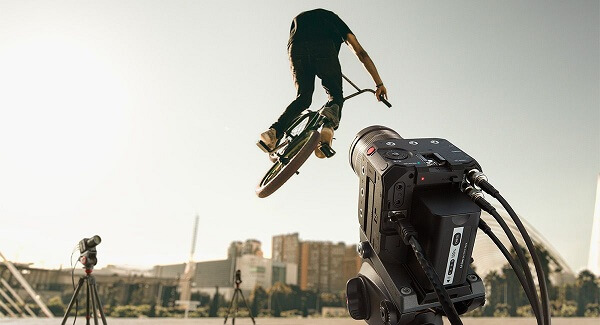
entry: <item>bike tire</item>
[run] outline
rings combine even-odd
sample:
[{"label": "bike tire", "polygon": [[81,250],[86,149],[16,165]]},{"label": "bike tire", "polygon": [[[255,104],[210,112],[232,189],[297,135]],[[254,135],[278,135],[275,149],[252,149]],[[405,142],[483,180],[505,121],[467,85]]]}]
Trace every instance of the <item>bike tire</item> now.
[{"label": "bike tire", "polygon": [[258,197],[264,198],[272,194],[284,184],[302,165],[310,156],[317,146],[320,138],[319,132],[315,130],[310,130],[305,134],[300,136],[294,141],[288,145],[289,151],[286,147],[286,153],[283,158],[288,159],[288,163],[284,164],[280,161],[276,161],[268,171],[257,186],[255,191]]}]

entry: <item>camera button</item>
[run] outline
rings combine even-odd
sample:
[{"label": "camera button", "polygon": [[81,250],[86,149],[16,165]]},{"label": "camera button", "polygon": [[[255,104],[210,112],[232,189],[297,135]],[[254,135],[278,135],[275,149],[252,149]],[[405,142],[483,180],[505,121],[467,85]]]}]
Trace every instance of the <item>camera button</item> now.
[{"label": "camera button", "polygon": [[375,147],[371,146],[372,147],[368,148],[366,154],[369,156],[373,155],[376,150]]},{"label": "camera button", "polygon": [[395,160],[400,160],[407,159],[409,156],[407,152],[402,150],[390,150],[392,151],[388,151],[385,155],[387,158]]}]

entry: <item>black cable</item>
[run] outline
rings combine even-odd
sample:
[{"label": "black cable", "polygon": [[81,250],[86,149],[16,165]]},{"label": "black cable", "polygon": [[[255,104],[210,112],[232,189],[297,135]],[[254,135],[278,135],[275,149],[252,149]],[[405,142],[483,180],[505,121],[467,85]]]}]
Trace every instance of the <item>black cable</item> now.
[{"label": "black cable", "polygon": [[[540,301],[534,281],[522,248],[518,243],[514,235],[504,220],[492,205],[484,199],[482,194],[476,195],[469,195],[469,191],[467,189],[467,193],[475,203],[485,211],[492,215],[504,231],[515,251],[520,262],[526,278],[529,290],[535,298],[535,304],[532,304],[532,309],[537,310],[539,315],[540,305]],[[543,319],[538,318],[537,321],[538,325],[542,325]]]},{"label": "black cable", "polygon": [[528,288],[526,280],[522,271],[513,257],[504,245],[494,233],[492,230],[483,219],[479,219],[479,227],[495,244],[505,257],[516,275],[527,297],[535,315],[536,319],[539,323],[541,322],[539,310],[533,306],[537,306],[537,304],[534,304],[535,300],[533,293]]},{"label": "black cable", "polygon": [[499,191],[490,184],[484,174],[475,169],[469,172],[468,176],[474,184],[482,188],[486,192],[496,198],[508,213],[520,232],[532,258],[538,279],[540,290],[542,310],[542,313],[545,325],[550,325],[551,321],[549,304],[548,291],[544,272],[532,241],[521,221],[508,202],[500,195]]},{"label": "black cable", "polygon": [[415,254],[417,260],[433,287],[438,298],[440,304],[446,316],[452,325],[461,325],[463,324],[450,297],[442,284],[438,275],[426,256],[422,247],[416,238],[418,233],[416,231],[407,219],[403,218],[392,217],[397,231],[404,242],[406,244],[411,246]]},{"label": "black cable", "polygon": [[512,208],[504,198],[497,191],[496,195],[491,195],[496,198],[507,211],[521,233],[522,236],[532,257],[539,283],[542,306],[545,320],[547,325],[551,324],[549,301],[548,291],[544,272],[539,258],[535,250],[535,247],[531,239],[522,223]]},{"label": "black cable", "polygon": [[421,267],[434,288],[439,301],[446,316],[452,325],[461,325],[463,324],[447,292],[443,286],[434,268],[427,259],[421,246],[414,236],[410,236],[409,242]]}]

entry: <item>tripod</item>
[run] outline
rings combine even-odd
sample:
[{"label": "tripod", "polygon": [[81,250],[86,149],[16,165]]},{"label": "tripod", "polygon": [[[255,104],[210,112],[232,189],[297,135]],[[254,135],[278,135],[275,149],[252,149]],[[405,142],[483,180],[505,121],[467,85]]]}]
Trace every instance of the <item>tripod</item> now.
[{"label": "tripod", "polygon": [[242,290],[240,289],[240,285],[242,281],[241,278],[241,271],[237,269],[236,274],[236,278],[235,282],[236,286],[231,302],[224,320],[224,324],[226,324],[231,311],[235,302],[235,308],[232,319],[232,325],[234,325],[236,316],[239,309],[239,302],[235,299],[239,299],[239,296],[241,296],[242,301],[248,310],[251,319],[254,325],[256,324],[255,320],[252,314],[252,312],[247,303],[244,297]]},{"label": "tripod", "polygon": [[79,281],[74,294],[68,306],[64,316],[61,324],[65,325],[69,314],[78,295],[85,281],[86,289],[86,325],[89,325],[91,316],[90,313],[90,307],[91,307],[95,325],[98,325],[97,309],[99,311],[102,321],[103,325],[107,325],[107,324],[101,302],[98,295],[95,278],[92,274],[92,269],[86,269],[86,275],[80,277]]},{"label": "tripod", "polygon": [[95,246],[100,243],[100,236],[95,236],[91,238],[85,238],[80,242],[79,247],[81,253],[79,261],[84,265],[85,275],[80,277],[78,284],[65,312],[61,325],[65,325],[66,322],[74,303],[77,299],[79,293],[85,282],[86,290],[86,325],[90,325],[90,321],[91,317],[90,312],[90,306],[91,308],[95,325],[98,325],[98,312],[99,310],[103,325],[107,325],[106,319],[100,299],[97,290],[96,281],[92,273],[94,265],[97,263],[96,252]]}]

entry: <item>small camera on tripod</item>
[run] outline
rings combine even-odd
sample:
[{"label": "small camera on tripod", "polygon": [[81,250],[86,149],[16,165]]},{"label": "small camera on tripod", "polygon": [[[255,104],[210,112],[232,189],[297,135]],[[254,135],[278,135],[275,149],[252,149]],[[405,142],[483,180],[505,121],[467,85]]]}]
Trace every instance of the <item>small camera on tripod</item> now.
[{"label": "small camera on tripod", "polygon": [[240,303],[240,298],[245,307],[248,311],[248,312],[253,324],[256,324],[252,311],[246,301],[242,291],[240,288],[240,284],[242,283],[241,274],[241,270],[236,270],[235,275],[235,290],[228,309],[224,319],[224,324],[227,324],[227,321],[230,315],[233,314],[232,320],[232,324],[234,324],[239,311]]},{"label": "small camera on tripod", "polygon": [[236,270],[235,275],[235,284],[239,286],[242,282],[241,276],[241,272],[240,270]]},{"label": "small camera on tripod", "polygon": [[[481,168],[474,159],[445,139],[434,138],[420,139],[404,139],[393,130],[382,126],[371,126],[358,133],[350,148],[350,164],[360,180],[357,213],[360,226],[360,242],[358,250],[363,262],[358,276],[349,280],[347,284],[348,309],[353,319],[364,320],[369,324],[442,324],[441,315],[446,314],[446,308],[454,308],[459,315],[483,305],[485,298],[485,288],[480,278],[471,267],[471,255],[480,217],[481,209],[460,190],[468,170]],[[441,292],[447,295],[442,299]]]},{"label": "small camera on tripod", "polygon": [[97,235],[90,238],[84,238],[79,242],[78,246],[80,253],[79,261],[83,265],[85,269],[92,269],[97,263],[97,253],[96,246],[101,243],[101,238]]},{"label": "small camera on tripod", "polygon": [[90,319],[94,319],[94,324],[98,324],[98,315],[99,313],[103,325],[107,325],[106,318],[98,292],[95,277],[92,275],[94,266],[97,264],[97,253],[96,246],[101,243],[101,238],[97,235],[90,238],[84,238],[78,243],[77,248],[80,252],[79,261],[83,266],[85,273],[79,280],[77,285],[74,289],[73,295],[67,307],[61,323],[61,325],[65,325],[73,306],[76,306],[75,315],[75,321],[77,316],[78,296],[82,288],[86,287],[86,324],[90,324]]}]

